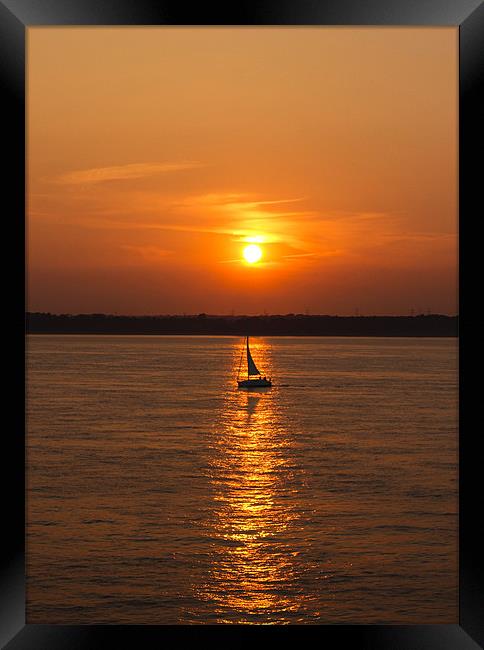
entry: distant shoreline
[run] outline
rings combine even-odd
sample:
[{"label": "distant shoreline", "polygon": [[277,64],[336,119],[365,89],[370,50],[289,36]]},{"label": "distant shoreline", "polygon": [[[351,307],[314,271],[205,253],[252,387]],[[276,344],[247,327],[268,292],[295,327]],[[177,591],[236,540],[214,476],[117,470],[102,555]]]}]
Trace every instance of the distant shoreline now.
[{"label": "distant shoreline", "polygon": [[450,316],[437,314],[409,316],[340,316],[293,314],[281,315],[243,316],[182,315],[164,316],[124,316],[100,314],[80,314],[76,315],[40,313],[26,313],[26,330],[28,334],[59,334],[162,335],[182,335],[285,336],[332,336],[419,337],[458,337],[458,316]]}]

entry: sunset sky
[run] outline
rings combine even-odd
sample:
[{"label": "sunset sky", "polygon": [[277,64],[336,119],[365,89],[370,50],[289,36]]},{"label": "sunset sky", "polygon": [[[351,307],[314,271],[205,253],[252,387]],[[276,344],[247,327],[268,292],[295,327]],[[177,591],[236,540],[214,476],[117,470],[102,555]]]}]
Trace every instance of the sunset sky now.
[{"label": "sunset sky", "polygon": [[[409,314],[411,310],[454,314],[457,310],[457,29],[453,28],[28,28],[28,141],[27,232],[28,310],[61,313],[101,312],[126,314],[307,312],[317,314]],[[259,245],[262,259],[250,265],[243,256],[244,247],[252,243]]]}]

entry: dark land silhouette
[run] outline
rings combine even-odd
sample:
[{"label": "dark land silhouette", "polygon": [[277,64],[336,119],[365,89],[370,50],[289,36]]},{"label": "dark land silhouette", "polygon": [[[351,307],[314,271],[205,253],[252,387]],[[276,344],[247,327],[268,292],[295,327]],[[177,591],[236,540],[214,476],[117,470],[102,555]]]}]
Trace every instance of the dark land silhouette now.
[{"label": "dark land silhouette", "polygon": [[130,316],[98,314],[80,314],[76,315],[43,313],[27,313],[26,322],[27,333],[38,334],[127,334],[164,335],[221,335],[308,336],[352,336],[455,337],[458,333],[458,317],[435,314],[424,314],[412,316],[341,316],[296,314],[247,316],[222,316],[202,314],[192,315]]}]

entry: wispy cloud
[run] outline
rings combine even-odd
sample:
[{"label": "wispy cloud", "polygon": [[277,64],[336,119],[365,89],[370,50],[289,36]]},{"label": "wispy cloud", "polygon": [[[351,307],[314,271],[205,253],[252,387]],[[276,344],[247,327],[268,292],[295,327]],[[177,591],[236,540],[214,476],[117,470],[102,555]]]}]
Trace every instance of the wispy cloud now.
[{"label": "wispy cloud", "polygon": [[77,170],[63,174],[56,179],[58,183],[67,185],[72,184],[83,184],[98,183],[116,180],[126,180],[135,179],[158,174],[182,171],[205,166],[203,163],[195,161],[184,161],[180,162],[146,163],[135,163],[117,166],[93,168],[82,170]]},{"label": "wispy cloud", "polygon": [[[298,203],[305,201],[306,197],[263,199],[252,194],[232,192],[214,192],[185,198],[181,201],[172,204],[172,207],[180,213],[188,213],[191,219],[202,213],[205,221],[210,220],[212,229],[219,230],[222,225],[223,231],[229,231],[234,235],[239,237],[244,241],[258,237],[257,241],[268,243],[286,240],[290,237],[288,224],[296,224],[301,219],[314,217],[314,213],[303,209],[281,209],[281,206]],[[282,226],[283,232],[278,232]]]},{"label": "wispy cloud", "polygon": [[172,255],[173,251],[152,245],[123,245],[121,248],[131,253],[136,257],[149,262],[155,262],[163,260],[168,256]]},{"label": "wispy cloud", "polygon": [[285,199],[280,199],[262,200],[255,198],[252,194],[231,192],[214,192],[210,193],[189,197],[178,203],[179,206],[203,206],[207,205],[219,207],[224,206],[228,206],[237,208],[241,206],[246,207],[257,207],[263,205],[272,205],[298,202],[303,201],[305,197],[301,197]]}]

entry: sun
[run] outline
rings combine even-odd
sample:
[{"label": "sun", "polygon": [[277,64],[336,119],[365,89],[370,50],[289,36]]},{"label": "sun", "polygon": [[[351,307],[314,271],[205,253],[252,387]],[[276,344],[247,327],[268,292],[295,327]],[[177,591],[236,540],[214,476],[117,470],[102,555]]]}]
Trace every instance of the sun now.
[{"label": "sun", "polygon": [[257,262],[261,259],[262,255],[262,250],[258,245],[254,244],[250,244],[244,248],[243,253],[245,259],[249,264],[253,264]]}]

